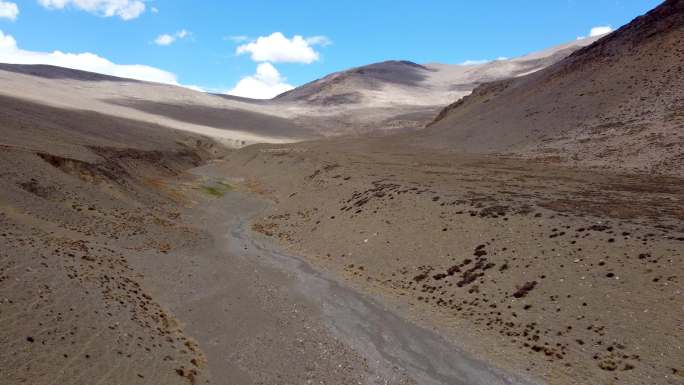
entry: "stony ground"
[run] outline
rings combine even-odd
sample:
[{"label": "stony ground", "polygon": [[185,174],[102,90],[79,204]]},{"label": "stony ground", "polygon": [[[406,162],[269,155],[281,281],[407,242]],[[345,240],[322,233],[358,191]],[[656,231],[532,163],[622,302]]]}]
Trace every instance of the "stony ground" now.
[{"label": "stony ground", "polygon": [[391,368],[384,372],[332,333],[321,320],[319,306],[296,292],[294,277],[262,264],[258,256],[226,237],[242,210],[257,210],[240,200],[228,201],[229,181],[187,173],[219,156],[226,150],[205,137],[191,136],[159,126],[89,112],[60,109],[4,97],[0,111],[0,267],[0,384],[216,384],[387,383],[414,383],[405,373]]},{"label": "stony ground", "polygon": [[[161,258],[172,249],[197,243],[199,234],[177,223],[178,212],[174,201],[153,196],[154,187],[147,191],[140,189],[142,181],[125,172],[124,166],[115,170],[63,158],[15,150],[5,150],[0,157],[4,167],[0,192],[0,336],[2,342],[0,382],[37,384],[60,383],[81,384],[106,383],[197,383],[203,381],[202,369],[206,364],[205,358],[195,342],[185,334],[175,317],[167,312],[142,284],[142,276],[130,266],[128,255],[142,254],[149,258]],[[150,165],[139,158],[151,153],[131,152],[122,160],[134,169]],[[173,175],[171,163],[167,163],[167,176]],[[160,153],[156,160],[164,164]]]},{"label": "stony ground", "polygon": [[503,366],[531,374],[553,384],[585,383],[684,384],[683,318],[684,186],[682,179],[565,168],[556,165],[490,157],[466,157],[444,152],[416,153],[415,149],[393,146],[384,139],[361,144],[349,140],[287,146],[263,146],[246,149],[230,156],[225,166],[226,173],[248,177],[247,186],[275,202],[271,213],[254,222],[254,229],[286,244],[292,253],[302,254],[317,267],[333,272],[354,286],[374,295],[423,326],[434,327],[479,355],[496,359]]}]

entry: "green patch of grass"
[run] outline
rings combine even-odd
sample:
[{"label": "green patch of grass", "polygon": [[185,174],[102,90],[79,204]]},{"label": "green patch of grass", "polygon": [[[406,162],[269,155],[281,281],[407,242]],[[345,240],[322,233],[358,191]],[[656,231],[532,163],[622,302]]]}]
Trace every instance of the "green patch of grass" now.
[{"label": "green patch of grass", "polygon": [[228,192],[233,190],[233,187],[227,182],[220,181],[215,185],[204,185],[199,188],[207,194],[219,198],[224,196]]},{"label": "green patch of grass", "polygon": [[211,186],[202,186],[201,189],[206,193],[213,196],[219,197],[223,197],[225,194],[225,192],[218,189],[218,188]]}]

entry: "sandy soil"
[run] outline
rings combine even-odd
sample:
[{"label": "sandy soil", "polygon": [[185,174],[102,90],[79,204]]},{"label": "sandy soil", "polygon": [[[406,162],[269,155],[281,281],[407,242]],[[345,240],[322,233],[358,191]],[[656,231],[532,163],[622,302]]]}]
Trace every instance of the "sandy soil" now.
[{"label": "sandy soil", "polygon": [[164,187],[189,197],[187,208],[182,214],[183,220],[202,234],[202,241],[193,247],[184,247],[171,251],[162,259],[152,260],[131,255],[132,265],[145,275],[144,282],[154,296],[164,303],[185,326],[186,332],[196,338],[205,355],[207,366],[205,372],[209,382],[215,384],[265,384],[332,383],[367,383],[371,373],[364,358],[349,347],[332,336],[319,319],[317,307],[295,292],[293,279],[287,274],[268,266],[248,246],[238,242],[231,236],[231,230],[238,226],[241,219],[239,215],[259,209],[258,202],[238,199],[235,192],[212,194],[196,186],[216,186],[225,190],[228,184],[219,184],[211,179],[184,178],[182,182],[172,181]]},{"label": "sandy soil", "polygon": [[264,202],[237,191],[239,181],[225,179],[222,168],[209,165],[186,175],[182,171],[193,164],[173,164],[140,150],[114,155],[100,148],[97,153],[107,161],[91,163],[66,162],[55,155],[37,155],[24,149],[7,149],[2,160],[10,172],[5,174],[0,208],[2,253],[0,276],[0,340],[3,344],[1,377],[3,383],[143,384],[292,384],[309,383],[372,384],[526,384],[532,383],[477,360],[436,334],[413,325],[365,297],[272,246],[270,241],[251,231],[250,218],[266,209]]},{"label": "sandy soil", "polygon": [[[171,311],[187,324],[186,330],[197,338],[207,356],[208,365],[213,383],[301,383],[428,384],[528,384],[528,382],[503,372],[472,358],[434,333],[417,327],[307,265],[302,261],[274,248],[271,241],[250,230],[250,219],[268,207],[261,201],[239,190],[239,183],[208,201],[206,196],[196,196],[197,201],[188,209],[186,218],[200,227],[208,230],[212,241],[200,249],[185,249],[170,253],[163,263],[142,263],[148,285],[157,288],[162,302],[171,304]],[[192,171],[202,176],[200,184],[220,187],[228,184],[219,168],[211,165]],[[182,185],[170,188],[188,190]]]},{"label": "sandy soil", "polygon": [[[248,220],[266,207],[262,201],[232,190],[240,184],[227,178],[222,168],[209,165],[190,174],[185,173],[227,153],[210,139],[143,122],[85,111],[60,109],[4,96],[0,111],[3,134],[0,181],[0,366],[0,383],[68,384],[251,384],[350,383],[371,384],[438,384],[442,383],[525,384],[529,382],[476,359],[431,331],[416,326],[301,261],[274,248],[269,240],[255,237]],[[435,351],[439,356],[426,358]]]},{"label": "sandy soil", "polygon": [[494,157],[456,155],[448,152],[422,152],[380,139],[361,143],[341,140],[284,146],[254,146],[231,155],[223,168],[226,175],[246,177],[248,187],[276,202],[270,212],[255,222],[254,229],[285,244],[290,253],[306,256],[307,261],[395,308],[419,325],[434,329],[474,354],[492,360],[514,372],[525,373],[551,384],[621,383],[632,384],[681,384],[684,358],[682,255],[684,248],[684,183],[680,178],[590,171],[544,163]]},{"label": "sandy soil", "polygon": [[[684,384],[684,184],[682,164],[682,42],[684,1],[668,0],[656,10],[548,68],[522,76],[566,49],[464,69],[393,61],[355,69],[303,88],[280,101],[258,102],[54,68],[0,66],[0,304],[0,384],[305,384]],[[416,128],[437,109],[433,102],[446,94],[468,92],[479,80],[506,77],[506,73],[520,77],[482,86],[473,95],[444,109],[428,130],[394,136],[324,139],[296,144],[290,142],[333,134]],[[375,103],[354,103],[357,87]],[[235,151],[225,148],[270,141]],[[415,103],[426,91],[435,98]],[[457,77],[468,84],[446,84]]]}]

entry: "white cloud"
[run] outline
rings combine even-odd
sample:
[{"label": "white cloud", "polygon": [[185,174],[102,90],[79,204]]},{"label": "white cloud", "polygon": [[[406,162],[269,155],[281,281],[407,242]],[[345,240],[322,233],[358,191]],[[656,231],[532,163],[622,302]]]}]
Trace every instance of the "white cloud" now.
[{"label": "white cloud", "polygon": [[10,35],[5,35],[1,30],[0,33],[0,52],[5,52],[3,51],[8,50],[15,49],[17,45],[15,39]]},{"label": "white cloud", "polygon": [[509,58],[504,56],[500,56],[492,60],[467,60],[459,64],[465,66],[470,66],[486,64],[491,62],[500,61],[504,61],[509,60]]},{"label": "white cloud", "polygon": [[162,46],[166,46],[171,44],[177,39],[173,36],[168,34],[162,34],[157,37],[154,42],[158,45]]},{"label": "white cloud", "polygon": [[63,9],[68,6],[72,6],[85,11],[91,13],[105,17],[117,16],[124,20],[130,20],[139,17],[145,10],[145,5],[143,0],[38,0],[39,4],[48,9]]},{"label": "white cloud", "polygon": [[465,66],[474,65],[478,65],[487,63],[490,60],[467,60],[461,63],[460,64]]},{"label": "white cloud", "polygon": [[[314,50],[314,46],[326,46],[332,44],[331,40],[325,36],[319,35],[305,38],[300,35],[295,35],[291,38],[287,38],[281,32],[275,32],[270,35],[260,37],[236,48],[236,55],[250,54],[250,58],[256,62],[261,62],[258,66],[255,74],[242,78],[233,89],[226,92],[227,94],[258,99],[269,99],[295,88],[286,82],[286,78],[281,75],[272,63],[282,62],[310,64],[320,59],[319,53]],[[235,41],[237,43],[249,40],[248,36],[228,36],[223,39]]]},{"label": "white cloud", "polygon": [[[612,32],[613,30],[614,29],[610,26],[598,26],[591,28],[591,29],[589,33],[589,37],[595,37],[604,35]],[[581,40],[587,38],[587,36],[579,36],[578,35],[577,40]]]},{"label": "white cloud", "polygon": [[252,60],[258,62],[279,62],[302,63],[309,64],[319,60],[320,54],[313,49],[313,45],[326,45],[330,43],[330,40],[322,36],[316,36],[309,38],[305,38],[299,35],[296,35],[289,39],[279,32],[275,32],[270,35],[260,37],[255,40],[243,45],[236,47],[236,55],[250,54]]},{"label": "white cloud", "polygon": [[327,37],[322,35],[319,35],[315,36],[309,37],[304,40],[311,45],[320,45],[324,47],[332,44],[332,41]]},{"label": "white cloud", "polygon": [[236,35],[232,36],[226,36],[225,35],[224,40],[228,40],[232,41],[236,43],[241,43],[246,41],[249,40],[249,37],[244,35]]},{"label": "white cloud", "polygon": [[155,14],[159,13],[159,9],[156,7],[151,7],[150,11]]},{"label": "white cloud", "polygon": [[120,77],[175,85],[179,85],[175,74],[154,67],[143,65],[123,65],[114,63],[93,53],[66,53],[59,51],[48,52],[30,51],[19,48],[16,41],[11,35],[7,35],[0,31],[0,62],[15,64],[45,64],[93,72]]},{"label": "white cloud", "polygon": [[257,99],[269,99],[294,88],[292,85],[286,83],[286,80],[271,63],[266,62],[259,64],[255,74],[241,79],[233,89],[226,92],[226,94]]},{"label": "white cloud", "polygon": [[0,0],[0,19],[5,18],[3,19],[8,19],[14,21],[17,17],[19,13],[19,8],[15,3],[6,1]]},{"label": "white cloud", "polygon": [[163,34],[158,36],[154,41],[155,44],[162,46],[166,46],[170,45],[179,39],[184,39],[191,33],[184,29],[183,29],[171,35],[172,34]]},{"label": "white cloud", "polygon": [[612,27],[608,26],[599,26],[591,28],[589,36],[592,37],[600,36],[606,34],[607,34],[613,31]]}]

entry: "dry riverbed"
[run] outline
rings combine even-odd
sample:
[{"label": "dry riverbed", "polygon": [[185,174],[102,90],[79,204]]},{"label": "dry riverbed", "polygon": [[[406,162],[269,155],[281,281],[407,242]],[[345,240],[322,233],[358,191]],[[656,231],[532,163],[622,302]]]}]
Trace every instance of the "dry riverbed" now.
[{"label": "dry riverbed", "polygon": [[524,373],[552,384],[681,384],[684,380],[684,308],[682,304],[684,265],[684,182],[675,177],[615,173],[593,169],[574,169],[551,163],[491,157],[464,156],[446,152],[420,153],[380,139],[362,143],[345,140],[283,146],[255,146],[232,154],[222,166],[223,174],[246,177],[245,186],[273,202],[271,209],[255,220],[252,229],[278,241],[290,252],[392,308],[419,325],[432,329],[477,356],[490,360],[514,373]]},{"label": "dry riverbed", "polygon": [[208,231],[210,241],[200,248],[183,249],[170,253],[163,263],[152,266],[141,263],[148,286],[155,288],[154,293],[185,325],[186,332],[196,338],[206,357],[212,383],[244,383],[289,384],[312,383],[341,384],[532,384],[517,376],[510,375],[470,356],[435,333],[415,326],[379,304],[341,284],[327,274],[314,270],[304,261],[281,251],[266,237],[251,230],[251,219],[268,209],[266,202],[241,189],[239,182],[226,180],[217,167],[210,165],[193,170],[204,187],[194,192],[196,198],[184,217]]}]

